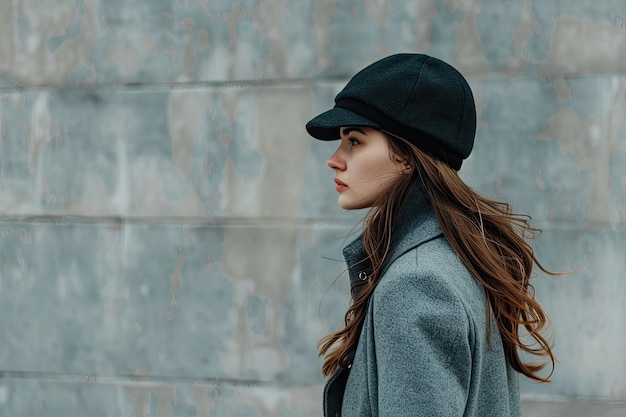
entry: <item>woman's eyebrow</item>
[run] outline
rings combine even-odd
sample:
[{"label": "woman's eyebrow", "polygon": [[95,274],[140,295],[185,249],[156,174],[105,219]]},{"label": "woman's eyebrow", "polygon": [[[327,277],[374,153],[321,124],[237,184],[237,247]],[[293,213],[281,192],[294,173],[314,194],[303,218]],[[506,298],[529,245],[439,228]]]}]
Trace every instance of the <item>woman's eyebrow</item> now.
[{"label": "woman's eyebrow", "polygon": [[364,135],[366,135],[366,133],[360,129],[355,127],[347,127],[349,128],[345,128],[341,133],[344,135],[348,135],[350,132],[355,131],[356,131]]}]

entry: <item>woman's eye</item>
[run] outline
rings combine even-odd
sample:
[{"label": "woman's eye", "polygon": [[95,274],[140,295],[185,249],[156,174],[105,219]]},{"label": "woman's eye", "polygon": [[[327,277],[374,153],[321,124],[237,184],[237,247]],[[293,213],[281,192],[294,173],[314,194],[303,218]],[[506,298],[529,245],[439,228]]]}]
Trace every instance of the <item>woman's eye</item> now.
[{"label": "woman's eye", "polygon": [[352,147],[359,144],[360,142],[357,140],[353,138],[351,138],[348,140],[351,146]]}]

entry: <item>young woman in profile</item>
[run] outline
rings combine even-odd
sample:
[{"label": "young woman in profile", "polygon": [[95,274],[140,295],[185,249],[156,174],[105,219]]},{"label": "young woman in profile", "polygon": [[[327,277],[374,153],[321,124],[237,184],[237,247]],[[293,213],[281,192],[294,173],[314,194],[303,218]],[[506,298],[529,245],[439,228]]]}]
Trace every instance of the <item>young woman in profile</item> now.
[{"label": "young woman in profile", "polygon": [[[420,54],[397,54],[378,61],[356,74],[336,97],[334,108],[313,118],[306,127],[310,135],[321,140],[340,140],[338,148],[326,163],[334,172],[339,205],[346,210],[369,208],[362,235],[343,249],[351,284],[352,301],[341,329],[324,337],[319,344],[320,355],[324,355],[323,374],[330,377],[324,391],[324,416],[423,416],[496,417],[521,416],[518,379],[520,373],[537,381],[549,381],[538,373],[548,364],[555,365],[550,343],[539,333],[548,323],[545,312],[535,299],[529,281],[534,263],[549,275],[536,259],[529,241],[537,234],[526,216],[513,215],[508,205],[479,195],[460,179],[457,172],[472,150],[476,127],[476,110],[471,90],[463,76],[451,66],[435,58]],[[523,352],[543,358],[539,364],[525,363],[519,353]],[[520,336],[520,325],[534,343],[525,343]]]}]

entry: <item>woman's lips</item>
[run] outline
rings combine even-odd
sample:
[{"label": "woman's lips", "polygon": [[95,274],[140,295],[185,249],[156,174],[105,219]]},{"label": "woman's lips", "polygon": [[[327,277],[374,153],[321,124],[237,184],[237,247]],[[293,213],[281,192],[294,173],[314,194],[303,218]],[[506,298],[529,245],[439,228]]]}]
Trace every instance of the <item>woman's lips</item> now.
[{"label": "woman's lips", "polygon": [[340,192],[348,188],[347,185],[337,178],[335,178],[336,187],[336,191]]}]

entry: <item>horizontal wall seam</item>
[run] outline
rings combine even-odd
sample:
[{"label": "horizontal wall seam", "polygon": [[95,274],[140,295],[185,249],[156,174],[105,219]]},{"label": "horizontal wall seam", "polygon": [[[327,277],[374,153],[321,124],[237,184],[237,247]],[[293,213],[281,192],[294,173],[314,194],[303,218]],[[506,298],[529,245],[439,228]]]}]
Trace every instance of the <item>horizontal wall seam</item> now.
[{"label": "horizontal wall seam", "polygon": [[522,401],[529,403],[544,403],[567,404],[591,404],[606,405],[618,407],[626,407],[626,400],[619,399],[612,399],[609,397],[585,396],[571,395],[553,395],[531,394],[521,394]]},{"label": "horizontal wall seam", "polygon": [[[211,81],[163,82],[134,82],[77,84],[43,84],[24,86],[6,85],[0,87],[0,93],[23,92],[58,91],[66,92],[103,90],[110,91],[168,91],[185,90],[198,88],[221,89],[244,89],[270,87],[309,87],[316,84],[346,84],[350,77],[338,76],[336,77],[315,77],[271,78]],[[540,79],[599,77],[619,77],[626,76],[626,69],[618,72],[553,72],[536,71],[528,72],[497,72],[471,75],[466,78],[471,81],[507,79],[514,81],[525,79],[535,80]]]},{"label": "horizontal wall seam", "polygon": [[43,372],[0,371],[0,380],[32,380],[55,383],[116,385],[153,387],[154,386],[165,386],[177,383],[184,383],[202,385],[209,387],[261,388],[277,388],[290,389],[296,386],[301,387],[320,385],[323,381],[300,381],[297,385],[292,381],[267,381],[251,379],[219,378],[221,377],[203,378],[181,376],[143,375],[128,375],[106,376],[83,374],[67,374]]},{"label": "horizontal wall seam", "polygon": [[[285,227],[308,228],[312,226],[333,226],[358,227],[361,220],[358,216],[345,219],[329,218],[325,217],[315,218],[256,217],[186,216],[94,216],[68,215],[0,215],[0,226],[13,223],[38,224],[92,224],[113,225],[156,224],[200,226],[260,227]],[[533,226],[545,231],[554,230],[626,231],[626,224],[609,222],[559,221],[537,220],[532,222]]]},{"label": "horizontal wall seam", "polygon": [[65,215],[17,216],[0,216],[0,225],[9,225],[13,223],[42,224],[100,224],[104,225],[145,224],[172,224],[204,226],[208,225],[223,226],[238,226],[247,227],[251,226],[264,227],[300,227],[307,228],[313,226],[332,226],[343,225],[350,227],[359,222],[358,218],[345,219],[323,218],[290,218],[268,217],[223,217],[209,216],[205,217],[199,216],[132,216],[128,217],[112,216],[87,216]]}]

